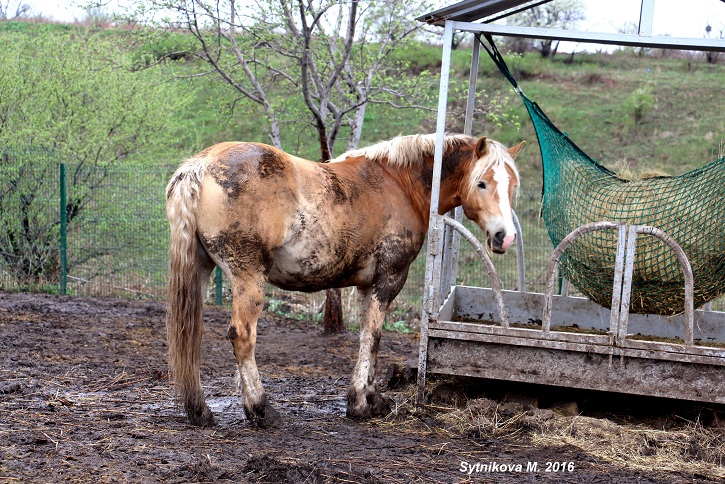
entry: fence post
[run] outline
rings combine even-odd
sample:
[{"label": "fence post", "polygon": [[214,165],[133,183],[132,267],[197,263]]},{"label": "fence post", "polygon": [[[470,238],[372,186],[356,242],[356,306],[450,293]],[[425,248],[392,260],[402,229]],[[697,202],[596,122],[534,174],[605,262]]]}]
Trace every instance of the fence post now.
[{"label": "fence post", "polygon": [[216,293],[216,304],[221,307],[222,304],[222,271],[218,265],[215,270]]},{"label": "fence post", "polygon": [[66,181],[66,167],[65,163],[60,163],[59,184],[60,182],[60,202],[59,206],[60,220],[60,247],[59,251],[60,277],[60,284],[59,291],[61,295],[66,295],[67,287],[67,204]]}]

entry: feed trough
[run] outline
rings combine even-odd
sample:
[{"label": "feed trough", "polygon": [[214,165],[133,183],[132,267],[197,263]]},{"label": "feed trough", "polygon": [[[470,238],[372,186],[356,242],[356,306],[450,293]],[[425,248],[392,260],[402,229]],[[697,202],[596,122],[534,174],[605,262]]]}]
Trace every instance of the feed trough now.
[{"label": "feed trough", "polygon": [[[612,222],[601,222],[578,228],[555,249],[549,262],[546,294],[521,291],[502,291],[494,269],[491,289],[454,285],[437,312],[437,318],[428,320],[427,333],[421,339],[420,384],[425,382],[425,372],[653,396],[723,404],[725,400],[725,312],[692,309],[692,278],[686,256],[675,242],[653,227],[633,226]],[[633,265],[625,262],[634,260],[635,241],[638,234],[657,236],[675,251],[685,274],[686,285],[686,313],[675,316],[629,314],[628,309]],[[585,298],[553,294],[558,259],[580,236],[594,230],[619,230],[619,240],[611,310]],[[472,234],[453,220],[446,218],[445,223],[454,228],[474,245],[488,267],[493,267],[485,250]]]}]

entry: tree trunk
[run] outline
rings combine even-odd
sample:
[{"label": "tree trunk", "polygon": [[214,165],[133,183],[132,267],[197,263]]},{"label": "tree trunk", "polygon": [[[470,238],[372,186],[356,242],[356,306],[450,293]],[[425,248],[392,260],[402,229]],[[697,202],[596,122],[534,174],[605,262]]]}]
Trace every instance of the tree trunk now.
[{"label": "tree trunk", "polygon": [[[348,138],[348,142],[346,147],[346,151],[357,149],[361,137],[365,114],[366,112],[367,102],[363,103],[355,110],[350,128],[350,134]],[[363,96],[360,93],[358,99]]]},{"label": "tree trunk", "polygon": [[341,290],[337,288],[326,290],[326,297],[324,307],[324,313],[323,322],[324,334],[328,335],[342,333],[345,329],[341,300]]},{"label": "tree trunk", "polygon": [[[341,290],[338,288],[327,289],[324,306],[323,325],[323,332],[327,335],[342,333],[345,329],[341,299]],[[331,154],[327,142],[325,125],[318,120],[317,126],[321,152],[321,162],[326,163],[331,159]]]}]

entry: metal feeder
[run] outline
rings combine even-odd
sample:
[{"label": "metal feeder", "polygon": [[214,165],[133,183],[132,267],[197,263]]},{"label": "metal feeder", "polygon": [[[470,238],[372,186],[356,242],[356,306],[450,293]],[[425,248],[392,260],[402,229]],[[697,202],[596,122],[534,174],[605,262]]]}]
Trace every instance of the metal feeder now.
[{"label": "metal feeder", "polygon": [[[462,211],[442,216],[437,213],[453,31],[458,30],[475,33],[473,45],[464,133],[470,135],[479,61],[480,34],[503,35],[663,48],[725,51],[725,41],[718,39],[673,38],[651,35],[654,0],[642,0],[639,34],[625,35],[497,25],[487,23],[540,3],[514,0],[467,0],[417,18],[423,22],[444,26],[443,50],[423,309],[421,324],[417,403],[423,405],[426,373],[457,375],[725,404],[725,312],[694,310],[692,272],[686,256],[677,243],[658,228],[603,221],[581,227],[571,233],[553,252],[548,266],[546,294],[526,292],[523,267],[523,238],[518,225],[517,249],[519,268],[519,291],[502,291],[495,269],[485,248],[461,223]],[[646,234],[661,238],[676,254],[685,277],[685,313],[676,317],[628,314],[636,236]],[[553,294],[556,268],[560,256],[580,235],[595,230],[617,230],[619,234],[611,311],[585,298]],[[491,281],[491,289],[456,285],[459,243],[461,235],[473,245],[486,265]],[[484,18],[482,23],[471,22]]]}]

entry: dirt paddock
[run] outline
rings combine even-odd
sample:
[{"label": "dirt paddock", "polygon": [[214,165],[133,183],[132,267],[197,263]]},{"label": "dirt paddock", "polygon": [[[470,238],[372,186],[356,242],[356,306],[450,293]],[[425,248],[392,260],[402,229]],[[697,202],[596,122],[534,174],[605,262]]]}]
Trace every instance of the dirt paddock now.
[{"label": "dirt paddock", "polygon": [[554,390],[440,379],[431,383],[431,402],[423,415],[413,415],[411,373],[399,370],[418,357],[415,335],[385,332],[379,362],[394,410],[390,416],[360,423],[344,417],[346,388],[357,353],[357,333],[324,337],[315,324],[264,313],[259,325],[257,360],[269,398],[285,419],[281,427],[263,431],[246,422],[234,385],[234,361],[227,337],[228,309],[206,308],[202,382],[219,425],[206,429],[191,427],[175,405],[167,371],[163,303],[0,292],[0,482],[303,482],[379,483],[440,482],[555,482],[581,483],[720,482],[725,478],[725,430],[722,425],[722,409],[677,402],[641,402]]}]

